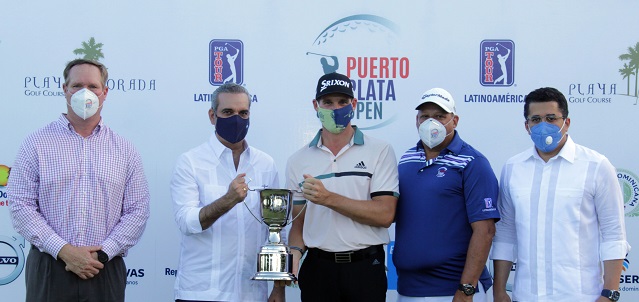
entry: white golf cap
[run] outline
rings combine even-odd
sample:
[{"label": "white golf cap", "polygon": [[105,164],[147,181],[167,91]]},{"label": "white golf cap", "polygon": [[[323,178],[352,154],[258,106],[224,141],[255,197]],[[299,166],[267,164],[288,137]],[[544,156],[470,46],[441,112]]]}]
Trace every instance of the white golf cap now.
[{"label": "white golf cap", "polygon": [[452,113],[456,113],[455,106],[455,102],[450,93],[445,90],[441,88],[432,88],[423,93],[415,109],[417,110],[422,104],[429,102],[435,103],[447,112]]}]

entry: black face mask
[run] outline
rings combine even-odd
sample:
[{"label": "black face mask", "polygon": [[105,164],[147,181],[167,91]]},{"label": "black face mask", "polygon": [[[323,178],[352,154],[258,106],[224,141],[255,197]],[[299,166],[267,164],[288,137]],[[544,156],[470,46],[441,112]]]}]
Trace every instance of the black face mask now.
[{"label": "black face mask", "polygon": [[237,115],[233,115],[233,116],[226,118],[217,117],[216,126],[216,133],[220,135],[223,139],[233,144],[238,142],[244,139],[248,131],[249,127],[249,119],[244,119]]}]

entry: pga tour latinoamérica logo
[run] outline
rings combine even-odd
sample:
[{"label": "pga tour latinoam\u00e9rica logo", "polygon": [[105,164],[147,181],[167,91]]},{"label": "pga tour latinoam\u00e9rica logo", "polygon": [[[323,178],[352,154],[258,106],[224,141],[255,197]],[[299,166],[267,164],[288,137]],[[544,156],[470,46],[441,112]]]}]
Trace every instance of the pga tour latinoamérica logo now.
[{"label": "pga tour latinoam\u00e9rica logo", "polygon": [[511,40],[483,40],[480,45],[480,70],[479,79],[482,86],[512,86],[514,82],[515,43]]},{"label": "pga tour latinoam\u00e9rica logo", "polygon": [[209,45],[209,55],[210,59],[209,64],[209,81],[211,85],[218,86],[228,82],[236,83],[241,85],[244,81],[243,74],[243,69],[244,65],[243,61],[244,51],[243,42],[240,40],[235,40],[213,39]]},{"label": "pga tour latinoam\u00e9rica logo", "polygon": [[[346,75],[351,79],[355,98],[358,100],[353,121],[361,130],[380,128],[396,121],[399,108],[397,101],[403,99],[401,86],[410,75],[410,60],[404,53],[408,43],[404,43],[399,33],[399,28],[394,22],[379,16],[363,14],[344,17],[331,23],[320,32],[314,39],[313,44],[306,53],[310,63],[309,70],[318,78],[323,74],[337,72]],[[416,96],[408,96],[410,101]]]}]

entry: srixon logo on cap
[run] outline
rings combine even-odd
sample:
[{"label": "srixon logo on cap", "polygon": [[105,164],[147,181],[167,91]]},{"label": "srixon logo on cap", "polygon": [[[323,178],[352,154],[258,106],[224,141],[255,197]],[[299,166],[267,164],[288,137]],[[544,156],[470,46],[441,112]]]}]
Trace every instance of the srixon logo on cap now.
[{"label": "srixon logo on cap", "polygon": [[345,87],[350,89],[351,87],[351,82],[342,80],[332,79],[334,80],[326,80],[322,81],[322,85],[320,89],[320,92],[324,90],[330,86],[334,86],[336,85]]}]

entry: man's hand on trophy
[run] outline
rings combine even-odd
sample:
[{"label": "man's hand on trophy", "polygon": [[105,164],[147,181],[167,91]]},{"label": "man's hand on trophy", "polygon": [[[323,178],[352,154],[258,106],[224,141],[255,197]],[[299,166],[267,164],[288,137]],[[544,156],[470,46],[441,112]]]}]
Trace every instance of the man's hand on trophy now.
[{"label": "man's hand on trophy", "polygon": [[304,180],[302,186],[302,192],[305,199],[319,205],[329,206],[331,202],[331,198],[334,194],[326,189],[323,184],[321,180],[314,178],[308,174],[304,174]]},{"label": "man's hand on trophy", "polygon": [[242,202],[246,198],[248,191],[248,185],[245,180],[246,173],[241,173],[230,183],[227,195],[228,197],[238,203]]}]

